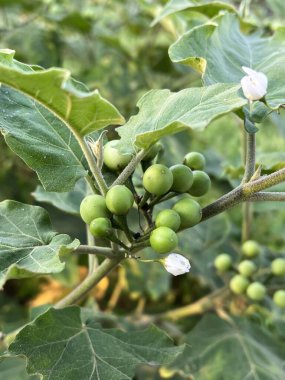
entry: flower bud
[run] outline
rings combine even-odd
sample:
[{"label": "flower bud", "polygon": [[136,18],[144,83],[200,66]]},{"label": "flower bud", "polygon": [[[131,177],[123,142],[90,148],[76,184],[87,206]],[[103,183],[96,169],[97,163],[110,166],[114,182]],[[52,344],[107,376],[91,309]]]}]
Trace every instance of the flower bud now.
[{"label": "flower bud", "polygon": [[267,89],[268,80],[266,75],[264,73],[256,71],[247,67],[243,66],[242,68],[243,70],[247,75],[242,78],[241,80],[241,84],[243,92],[245,97],[251,101],[256,100],[258,100],[262,98],[266,95]]},{"label": "flower bud", "polygon": [[181,275],[190,271],[191,266],[189,261],[183,256],[179,254],[175,253],[171,253],[165,258],[161,260],[160,260],[163,265],[168,272],[175,276],[180,275]]}]

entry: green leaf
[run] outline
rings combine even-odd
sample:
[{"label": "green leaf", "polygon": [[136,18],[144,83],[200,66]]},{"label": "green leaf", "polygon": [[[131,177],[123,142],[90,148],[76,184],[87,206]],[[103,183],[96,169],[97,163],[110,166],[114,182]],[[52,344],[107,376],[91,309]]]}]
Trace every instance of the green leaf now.
[{"label": "green leaf", "polygon": [[220,11],[225,10],[233,12],[236,12],[235,8],[230,4],[226,1],[221,1],[199,0],[192,1],[188,0],[170,0],[165,6],[160,13],[155,19],[152,24],[153,25],[157,24],[160,21],[167,16],[172,15],[172,14],[186,10],[194,11],[202,13],[210,17],[212,17],[219,13]]},{"label": "green leaf", "polygon": [[262,72],[268,76],[268,89],[266,97],[266,102],[272,109],[276,109],[285,103],[285,48],[284,29],[279,29],[272,37],[261,37],[260,33],[246,34],[241,30],[238,16],[231,14],[226,14],[216,18],[212,24],[206,24],[194,28],[182,35],[169,49],[169,54],[172,61],[182,63],[190,66],[202,74],[205,85],[217,83],[240,83],[241,78],[246,74],[242,71],[242,66],[246,66]]},{"label": "green leaf", "polygon": [[78,143],[72,133],[61,120],[57,118],[49,111],[38,103],[31,100],[22,94],[12,89],[3,86],[0,90],[0,128],[9,147],[24,160],[27,165],[37,172],[39,178],[45,189],[52,191],[67,191],[72,189],[79,178],[86,176],[87,172],[87,167],[84,161],[83,154]]},{"label": "green leaf", "polygon": [[174,93],[167,90],[154,90],[150,91],[141,98],[137,105],[140,109],[138,114],[130,118],[128,122],[117,130],[121,138],[121,149],[126,152],[131,152],[137,148],[147,148],[164,136],[179,132],[188,128],[201,130],[207,127],[212,121],[221,116],[244,106],[248,102],[238,95],[239,85],[223,84],[217,84],[212,86],[201,88],[190,88]]},{"label": "green leaf", "polygon": [[124,122],[124,118],[114,106],[101,96],[97,90],[88,92],[85,86],[71,78],[68,70],[58,68],[44,69],[37,67],[26,65],[13,59],[14,55],[14,51],[3,48],[0,52],[0,82],[14,88],[35,100],[46,107],[58,117],[76,134],[83,136],[112,124],[120,124]]},{"label": "green leaf", "polygon": [[22,278],[37,274],[58,273],[64,269],[64,264],[60,259],[60,255],[64,255],[69,253],[79,245],[78,240],[72,241],[68,235],[58,234],[53,230],[47,212],[40,207],[27,205],[14,201],[4,201],[0,203],[0,286],[2,286],[6,280],[13,278]]},{"label": "green leaf", "polygon": [[66,192],[48,192],[44,190],[42,186],[37,186],[36,190],[32,194],[35,199],[39,202],[43,202],[51,204],[55,207],[65,212],[76,215],[79,215],[79,210],[81,201],[85,197],[86,193],[86,184],[85,180],[81,179],[76,184],[73,190]]},{"label": "green leaf", "polygon": [[189,345],[175,360],[171,365],[163,370],[165,373],[179,370],[191,375],[196,380],[219,380],[223,379],[240,380],[282,380],[284,377],[284,344],[281,344],[266,330],[257,326],[245,319],[236,319],[229,323],[213,315],[207,315],[202,320],[187,336],[186,341]]},{"label": "green leaf", "polygon": [[102,329],[98,324],[88,323],[82,323],[80,316],[80,309],[74,306],[63,309],[51,309],[39,317],[32,323],[22,329],[9,349],[12,354],[23,355],[28,358],[27,370],[28,374],[41,374],[43,379],[54,380],[58,379],[79,380],[115,380],[132,379],[136,365],[146,363],[157,365],[170,362],[184,347],[174,347],[172,340],[156,327],[151,327],[143,331],[134,331],[127,333],[114,329]]}]

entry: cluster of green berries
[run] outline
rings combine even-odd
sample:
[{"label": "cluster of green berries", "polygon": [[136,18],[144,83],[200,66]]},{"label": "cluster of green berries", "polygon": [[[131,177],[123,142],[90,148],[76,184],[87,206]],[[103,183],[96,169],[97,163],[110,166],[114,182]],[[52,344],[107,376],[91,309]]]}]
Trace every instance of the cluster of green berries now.
[{"label": "cluster of green berries", "polygon": [[[219,273],[223,273],[235,269],[239,272],[233,276],[230,281],[229,286],[232,292],[236,294],[246,294],[248,298],[254,301],[261,301],[265,298],[267,291],[265,286],[261,282],[253,280],[258,268],[255,262],[252,260],[258,257],[261,253],[261,247],[255,240],[249,240],[242,244],[241,251],[243,258],[238,265],[236,269],[234,267],[232,259],[229,254],[224,253],[217,256],[214,262],[215,267]],[[285,276],[285,258],[276,258],[271,263],[271,274],[278,277]],[[278,307],[285,308],[285,290],[277,290],[273,296],[273,300]]]},{"label": "cluster of green berries", "polygon": [[[207,193],[210,188],[211,182],[209,177],[203,170],[205,166],[205,159],[203,155],[197,152],[188,153],[184,158],[183,164],[179,164],[169,167],[152,161],[163,148],[160,143],[156,143],[149,150],[143,160],[142,167],[144,171],[142,180],[142,184],[145,191],[144,195],[138,197],[136,190],[132,186],[118,185],[110,188],[105,197],[101,195],[90,195],[83,199],[80,208],[80,214],[85,223],[89,224],[90,232],[96,237],[107,238],[112,241],[116,240],[113,228],[117,228],[116,217],[125,216],[136,202],[138,208],[152,216],[153,208],[157,202],[162,202],[165,196],[185,195],[175,203],[171,209],[165,209],[159,212],[152,224],[148,242],[155,252],[163,254],[171,252],[175,249],[178,243],[177,231],[191,227],[200,222],[202,216],[200,204],[192,198],[201,196]],[[114,140],[107,143],[104,147],[104,164],[110,170],[118,173],[124,169],[132,159],[131,155],[121,153],[117,146],[119,140]],[[142,237],[140,233],[135,233],[133,238]]]}]

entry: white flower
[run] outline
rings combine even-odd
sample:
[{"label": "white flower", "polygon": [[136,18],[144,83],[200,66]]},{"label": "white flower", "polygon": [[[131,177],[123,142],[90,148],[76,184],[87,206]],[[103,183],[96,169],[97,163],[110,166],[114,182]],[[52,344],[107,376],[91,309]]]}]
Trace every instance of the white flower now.
[{"label": "white flower", "polygon": [[243,92],[246,98],[250,100],[250,101],[257,100],[258,100],[264,97],[267,91],[267,87],[268,81],[267,77],[264,73],[255,71],[255,70],[249,68],[244,66],[242,66],[243,71],[248,74],[241,79],[241,84]]},{"label": "white flower", "polygon": [[191,267],[190,262],[183,256],[179,254],[175,253],[170,253],[166,258],[161,260],[161,261],[165,268],[168,272],[175,276],[183,274],[189,272]]}]

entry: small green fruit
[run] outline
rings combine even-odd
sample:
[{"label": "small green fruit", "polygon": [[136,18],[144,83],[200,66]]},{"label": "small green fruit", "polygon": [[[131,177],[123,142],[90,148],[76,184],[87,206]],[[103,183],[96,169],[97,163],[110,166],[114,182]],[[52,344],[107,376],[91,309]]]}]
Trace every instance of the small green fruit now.
[{"label": "small green fruit", "polygon": [[146,190],[150,193],[159,196],[167,193],[170,189],[173,183],[173,177],[172,173],[169,168],[163,165],[159,164],[154,164],[148,168],[145,172],[143,176],[143,185]]},{"label": "small green fruit", "polygon": [[274,293],[273,300],[276,305],[281,308],[285,308],[285,290],[279,290]]},{"label": "small green fruit", "polygon": [[231,256],[225,253],[218,255],[215,260],[214,263],[215,268],[220,272],[224,272],[228,271],[231,268],[232,264],[232,260]]},{"label": "small green fruit", "polygon": [[189,197],[182,199],[175,204],[174,203],[173,210],[174,210],[178,213],[181,219],[181,222],[180,229],[188,228],[193,226],[199,223],[201,219],[202,215],[201,208],[199,204],[195,201]]},{"label": "small green fruit", "polygon": [[156,157],[159,152],[163,150],[163,146],[162,144],[158,142],[151,146],[146,154],[142,160],[143,161],[151,161]]},{"label": "small green fruit", "polygon": [[205,166],[206,161],[204,156],[201,153],[197,152],[191,152],[187,154],[186,155],[184,158],[183,164],[188,166],[190,169],[195,170],[203,170]]},{"label": "small green fruit", "polygon": [[178,164],[171,167],[170,168],[171,171],[173,175],[173,183],[171,189],[171,191],[179,193],[183,193],[187,192],[190,188],[193,182],[193,175],[192,171],[189,167],[185,165]]},{"label": "small green fruit", "polygon": [[278,259],[273,260],[271,264],[271,269],[272,273],[276,276],[285,276],[285,259],[281,258],[276,258]]},{"label": "small green fruit", "polygon": [[117,147],[119,140],[112,140],[105,144],[104,149],[104,158],[103,156],[104,163],[110,170],[115,171],[120,171],[126,167],[131,160],[133,155],[129,154],[122,154]]},{"label": "small green fruit", "polygon": [[238,266],[238,270],[240,274],[246,277],[250,277],[255,272],[257,268],[255,264],[252,261],[248,260],[243,260]]},{"label": "small green fruit", "polygon": [[150,244],[152,248],[153,248],[155,252],[163,254],[168,253],[175,249],[178,243],[178,239],[176,233],[171,229],[167,227],[159,227],[152,231],[150,238]]},{"label": "small green fruit", "polygon": [[180,227],[181,221],[179,214],[175,211],[170,209],[167,209],[160,211],[156,218],[155,223],[156,227],[167,227],[173,230],[173,231],[177,231]]},{"label": "small green fruit", "polygon": [[197,171],[193,171],[193,183],[189,190],[189,194],[193,196],[198,197],[205,195],[209,190],[211,186],[211,182],[210,178],[206,172],[201,171],[195,170]]},{"label": "small green fruit", "polygon": [[124,215],[128,213],[128,211],[132,208],[134,201],[134,197],[132,193],[126,186],[122,185],[116,185],[109,190],[106,195],[106,203],[107,207],[113,214],[118,215]]},{"label": "small green fruit", "polygon": [[263,300],[266,294],[266,289],[264,285],[259,282],[252,282],[248,287],[246,293],[249,298],[254,301],[259,301]]},{"label": "small green fruit", "polygon": [[241,275],[236,275],[231,279],[230,284],[230,288],[234,294],[243,294],[246,290],[249,285],[249,282],[247,278]]},{"label": "small green fruit", "polygon": [[244,242],[241,249],[243,255],[249,258],[253,258],[257,256],[261,253],[261,248],[259,244],[256,241],[252,240],[247,240],[249,241]]},{"label": "small green fruit", "polygon": [[101,195],[93,194],[94,195],[89,195],[85,197],[82,201],[80,205],[80,214],[85,223],[90,224],[92,220],[93,220],[100,217],[107,218],[111,216],[106,204],[105,198]]},{"label": "small green fruit", "polygon": [[112,225],[110,220],[106,218],[96,218],[98,219],[94,219],[90,224],[90,230],[91,234],[95,237],[99,237],[104,238],[110,236],[112,232]]}]

